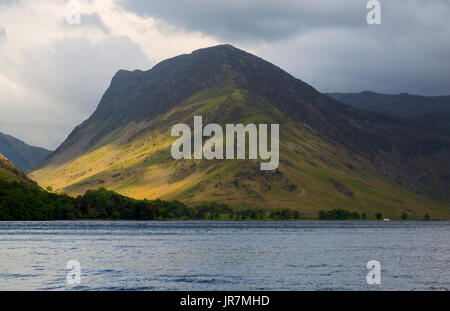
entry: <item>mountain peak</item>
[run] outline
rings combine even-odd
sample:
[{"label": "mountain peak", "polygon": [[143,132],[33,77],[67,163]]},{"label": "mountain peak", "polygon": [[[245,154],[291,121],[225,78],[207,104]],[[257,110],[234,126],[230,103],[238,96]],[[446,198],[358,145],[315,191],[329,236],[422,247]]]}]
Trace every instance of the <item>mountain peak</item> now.
[{"label": "mountain peak", "polygon": [[246,53],[246,52],[242,50],[237,48],[230,44],[219,44],[219,45],[207,47],[205,48],[201,48],[193,51],[191,54],[196,53],[198,53],[204,51],[227,51],[238,52],[242,52]]},{"label": "mountain peak", "polygon": [[[166,112],[185,101],[195,93],[203,90],[215,87],[227,81],[232,81],[238,88],[247,89],[270,98],[280,106],[293,101],[290,97],[303,98],[304,103],[309,105],[318,98],[324,98],[321,94],[308,85],[290,75],[276,66],[256,56],[228,44],[194,50],[191,54],[184,54],[162,61],[149,70],[145,71],[137,70],[131,71],[121,70],[116,73],[93,115],[86,121],[75,129],[65,142],[54,154],[58,153],[69,145],[74,137],[80,135],[91,137],[90,141],[83,139],[87,145],[91,145],[112,131],[128,123],[152,120],[157,115]],[[282,92],[281,89],[289,89],[291,92]]]}]

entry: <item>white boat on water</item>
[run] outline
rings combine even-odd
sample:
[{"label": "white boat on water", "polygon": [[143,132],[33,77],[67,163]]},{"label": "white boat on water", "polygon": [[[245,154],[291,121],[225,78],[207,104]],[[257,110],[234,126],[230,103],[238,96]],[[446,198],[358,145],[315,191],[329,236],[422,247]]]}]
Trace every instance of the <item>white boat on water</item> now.
[{"label": "white boat on water", "polygon": [[386,218],[385,217],[384,221],[390,221],[390,219]]}]

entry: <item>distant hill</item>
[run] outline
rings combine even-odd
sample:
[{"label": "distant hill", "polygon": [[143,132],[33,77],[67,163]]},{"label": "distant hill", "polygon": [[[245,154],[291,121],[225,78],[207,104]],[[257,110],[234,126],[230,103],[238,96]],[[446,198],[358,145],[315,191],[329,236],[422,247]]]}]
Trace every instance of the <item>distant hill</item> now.
[{"label": "distant hill", "polygon": [[37,147],[31,146],[18,139],[0,132],[0,153],[2,154],[12,162],[19,168],[23,171],[27,172],[40,163],[52,152],[46,149]]},{"label": "distant hill", "polygon": [[[116,73],[94,113],[85,121],[74,129],[63,144],[29,175],[44,187],[50,186],[59,193],[81,194],[90,189],[105,187],[130,197],[141,199],[176,199],[191,205],[214,201],[238,208],[294,209],[309,217],[316,217],[320,209],[342,208],[372,215],[378,211],[391,219],[404,212],[421,218],[425,214],[450,218],[450,176],[450,138],[435,130],[419,127],[412,121],[379,113],[360,110],[324,95],[305,83],[265,60],[229,45],[220,45],[165,60],[147,71],[120,71]],[[276,171],[260,171],[259,160],[174,160],[169,150],[175,138],[169,134],[173,125],[182,122],[192,125],[194,115],[203,115],[203,124],[217,123],[223,126],[228,123],[280,124],[280,165]]]},{"label": "distant hill", "polygon": [[342,102],[364,110],[385,113],[391,115],[414,120],[420,126],[437,131],[442,131],[450,136],[450,96],[423,96],[406,94],[406,93],[397,95],[383,94],[367,91],[359,93],[324,93],[328,96]]},{"label": "distant hill", "polygon": [[419,118],[425,115],[438,116],[446,115],[450,116],[450,96],[427,96],[411,95],[406,93],[395,95],[377,93],[368,91],[357,93],[326,93],[324,94],[337,100],[353,106],[360,109],[384,113],[395,116],[411,119]]}]

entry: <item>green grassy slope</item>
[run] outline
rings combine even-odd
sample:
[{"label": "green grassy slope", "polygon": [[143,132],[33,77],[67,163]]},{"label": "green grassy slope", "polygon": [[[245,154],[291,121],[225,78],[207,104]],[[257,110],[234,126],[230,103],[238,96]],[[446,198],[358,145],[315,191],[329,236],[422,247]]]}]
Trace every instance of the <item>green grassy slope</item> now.
[{"label": "green grassy slope", "polygon": [[[399,218],[402,211],[407,212],[411,218],[422,218],[425,213],[441,218],[450,218],[450,205],[427,199],[405,189],[379,174],[367,164],[338,146],[324,141],[311,129],[294,121],[265,99],[239,87],[230,79],[214,87],[196,93],[182,104],[146,122],[131,122],[111,132],[74,160],[54,162],[43,166],[29,176],[44,187],[51,186],[56,192],[71,194],[83,194],[86,190],[104,187],[138,199],[177,199],[191,205],[203,202],[217,201],[238,208],[250,207],[272,209],[286,208],[298,210],[306,217],[316,217],[320,209],[344,208],[372,215],[379,212],[392,219]],[[169,135],[173,125],[180,122],[190,124],[193,129],[193,115],[203,115],[203,125],[214,122],[223,125],[229,123],[280,123],[280,165],[277,171],[260,171],[259,166],[260,160],[175,160],[171,158],[170,147],[175,138]]]}]

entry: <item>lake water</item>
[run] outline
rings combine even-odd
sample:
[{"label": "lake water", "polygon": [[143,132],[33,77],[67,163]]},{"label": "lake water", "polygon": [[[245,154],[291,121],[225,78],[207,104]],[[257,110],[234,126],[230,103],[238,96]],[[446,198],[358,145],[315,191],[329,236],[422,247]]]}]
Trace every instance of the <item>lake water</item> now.
[{"label": "lake water", "polygon": [[[286,222],[174,222],[86,221],[58,222],[0,222],[0,290],[352,290],[450,290],[450,222],[338,222],[316,221]],[[366,266],[369,260],[378,260],[381,265],[381,285],[367,285],[366,276],[369,271]],[[66,280],[68,260],[79,260],[81,267],[81,284],[69,285]]]}]

